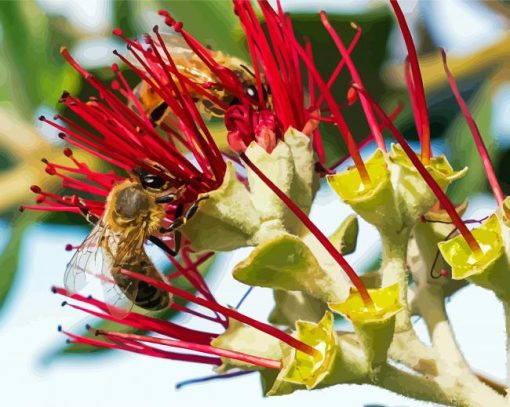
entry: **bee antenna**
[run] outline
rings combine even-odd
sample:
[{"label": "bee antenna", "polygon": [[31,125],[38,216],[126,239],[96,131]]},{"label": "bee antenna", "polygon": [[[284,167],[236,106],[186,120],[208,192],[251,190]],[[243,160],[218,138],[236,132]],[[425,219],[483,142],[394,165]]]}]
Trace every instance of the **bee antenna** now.
[{"label": "bee antenna", "polygon": [[256,78],[256,76],[254,72],[249,68],[245,65],[244,64],[240,64],[241,68],[243,69],[251,75],[252,77]]}]

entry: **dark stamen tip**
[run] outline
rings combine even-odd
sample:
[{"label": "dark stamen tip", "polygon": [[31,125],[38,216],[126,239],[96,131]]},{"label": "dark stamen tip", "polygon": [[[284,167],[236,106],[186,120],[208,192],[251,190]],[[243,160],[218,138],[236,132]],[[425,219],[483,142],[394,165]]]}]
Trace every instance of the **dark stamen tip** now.
[{"label": "dark stamen tip", "polygon": [[61,304],[62,307],[66,306],[67,304],[68,306],[68,302],[67,301],[63,301]]},{"label": "dark stamen tip", "polygon": [[68,91],[64,90],[61,95],[59,99],[59,102],[62,102],[66,100],[70,95],[70,93]]},{"label": "dark stamen tip", "polygon": [[57,292],[57,288],[54,286],[53,285],[50,289],[52,293],[56,294]]},{"label": "dark stamen tip", "polygon": [[62,325],[58,325],[57,327],[57,331],[60,332],[62,332]]},{"label": "dark stamen tip", "polygon": [[47,120],[45,119],[47,118],[43,115],[40,115],[38,118],[38,120],[43,121]]},{"label": "dark stamen tip", "polygon": [[66,339],[66,344],[71,344],[72,343],[71,339]]},{"label": "dark stamen tip", "polygon": [[49,162],[46,158],[42,158],[41,161],[42,162],[45,164],[49,164]]},{"label": "dark stamen tip", "polygon": [[73,245],[68,243],[68,244],[65,245],[65,250],[68,251],[72,251],[73,249]]},{"label": "dark stamen tip", "polygon": [[64,133],[62,132],[61,131],[58,135],[59,138],[64,139],[68,136]]},{"label": "dark stamen tip", "polygon": [[21,206],[18,207],[18,211],[20,212],[24,212],[25,208],[22,204]]}]

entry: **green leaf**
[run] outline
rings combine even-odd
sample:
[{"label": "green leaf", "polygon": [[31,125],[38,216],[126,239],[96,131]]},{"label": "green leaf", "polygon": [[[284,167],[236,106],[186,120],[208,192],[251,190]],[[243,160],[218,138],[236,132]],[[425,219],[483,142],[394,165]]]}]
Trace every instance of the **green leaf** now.
[{"label": "green leaf", "polygon": [[15,220],[11,223],[11,231],[8,243],[0,256],[0,310],[1,310],[6,300],[10,290],[15,280],[16,274],[18,267],[21,246],[23,237],[25,230],[35,222],[40,220],[44,217],[44,213],[40,212],[33,212],[29,214],[26,213],[16,216]]},{"label": "green leaf", "polygon": [[[464,119],[463,115],[459,112],[446,133],[446,140],[452,152],[450,159],[451,165],[455,168],[460,168],[467,166],[469,170],[464,178],[451,185],[448,193],[454,202],[460,202],[477,191],[486,190],[488,185],[485,171],[469,128]],[[491,125],[492,116],[491,87],[490,82],[486,81],[469,101],[469,107],[480,131],[482,137],[485,143],[489,154],[494,162],[497,163],[500,154],[495,145],[494,140],[494,135]]]},{"label": "green leaf", "polygon": [[209,45],[216,50],[220,50],[231,55],[241,57],[247,57],[240,40],[242,37],[237,18],[233,11],[233,5],[231,1],[204,0],[191,4],[189,0],[168,0],[170,1],[160,1],[161,7],[169,11],[173,17],[184,22],[184,28],[204,44]]},{"label": "green leaf", "polygon": [[[363,34],[352,55],[353,60],[367,89],[376,100],[381,100],[383,95],[387,94],[389,90],[380,75],[381,68],[386,59],[388,38],[393,24],[393,18],[387,7],[376,7],[363,14],[357,14],[335,15],[328,12],[328,18],[331,24],[344,42],[349,44],[355,33],[350,24],[355,21],[363,30]],[[309,14],[291,13],[295,33],[298,39],[305,37],[309,38],[313,47],[314,59],[322,78],[328,78],[341,59],[340,55],[329,35],[322,25],[318,14]],[[331,126],[321,126],[321,130],[328,161],[333,161],[338,158],[345,155],[347,151],[342,138],[337,129]],[[359,141],[364,138],[370,133],[362,109],[356,106],[345,111],[345,117],[354,137]],[[347,90],[352,80],[345,67],[332,88],[332,93],[338,103],[345,103]]]},{"label": "green leaf", "polygon": [[62,44],[67,39],[54,33],[60,33],[50,23],[62,24],[60,20],[49,19],[37,5],[34,1],[23,1],[21,2],[4,2],[0,8],[0,22],[3,30],[2,45],[3,63],[9,67],[9,86],[10,96],[9,101],[13,102],[18,110],[28,119],[32,119],[34,111],[42,104],[53,105],[64,88],[73,92],[79,85],[78,75],[65,61],[59,54],[60,46],[72,44]]}]

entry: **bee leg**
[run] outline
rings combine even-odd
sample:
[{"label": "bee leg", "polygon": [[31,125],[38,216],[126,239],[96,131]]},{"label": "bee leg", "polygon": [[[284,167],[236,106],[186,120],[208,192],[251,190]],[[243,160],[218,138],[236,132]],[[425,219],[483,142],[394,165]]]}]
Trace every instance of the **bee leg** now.
[{"label": "bee leg", "polygon": [[83,216],[85,217],[86,221],[95,226],[98,223],[100,218],[95,215],[91,212],[85,207],[83,206],[79,206],[79,208]]},{"label": "bee leg", "polygon": [[172,193],[162,196],[156,198],[155,201],[158,204],[164,204],[171,203],[176,197],[176,195]]},{"label": "bee leg", "polygon": [[209,197],[205,196],[199,199],[192,204],[188,209],[184,215],[181,215],[183,209],[182,204],[178,206],[175,213],[175,219],[169,227],[160,229],[160,233],[168,233],[174,231],[186,223],[189,219],[193,217],[197,211],[199,206],[199,202]]},{"label": "bee leg", "polygon": [[203,196],[197,200],[190,206],[186,212],[186,213],[183,218],[183,223],[185,224],[187,221],[188,220],[194,216],[197,211],[199,206],[199,202],[208,198],[208,196]]},{"label": "bee leg", "polygon": [[[175,250],[174,250],[170,248],[159,238],[155,236],[151,236],[150,235],[149,240],[161,249],[166,253],[173,257],[177,256],[178,253],[180,248],[180,233],[176,231],[175,240]],[[176,237],[178,233],[179,237]]]}]

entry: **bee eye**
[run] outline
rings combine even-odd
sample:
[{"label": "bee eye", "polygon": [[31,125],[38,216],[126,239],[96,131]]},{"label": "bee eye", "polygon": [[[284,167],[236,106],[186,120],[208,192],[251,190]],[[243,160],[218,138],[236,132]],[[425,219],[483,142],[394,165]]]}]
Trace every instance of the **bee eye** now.
[{"label": "bee eye", "polygon": [[258,95],[256,87],[253,85],[248,85],[247,87],[246,85],[245,91],[248,96],[254,99],[258,97]]},{"label": "bee eye", "polygon": [[161,177],[153,174],[144,174],[140,176],[142,186],[144,189],[161,190],[165,189],[166,185],[167,185],[167,181]]},{"label": "bee eye", "polygon": [[158,122],[163,116],[168,108],[167,102],[163,102],[155,108],[150,114],[150,117],[153,122]]}]

